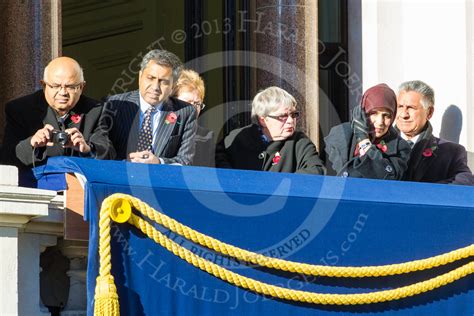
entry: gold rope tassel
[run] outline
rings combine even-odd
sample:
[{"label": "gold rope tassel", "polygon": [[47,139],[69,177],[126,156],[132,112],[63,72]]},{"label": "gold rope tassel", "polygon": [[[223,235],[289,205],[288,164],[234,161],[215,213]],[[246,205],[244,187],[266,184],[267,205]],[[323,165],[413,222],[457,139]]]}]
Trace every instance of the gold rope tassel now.
[{"label": "gold rope tassel", "polygon": [[94,315],[99,316],[120,315],[119,304],[117,292],[113,276],[110,275],[106,276],[101,276],[97,277],[96,282],[96,286],[94,300]]},{"label": "gold rope tassel", "polygon": [[118,216],[114,212],[122,213],[123,211],[119,201],[112,201],[112,214],[111,211],[110,203],[103,203],[99,216],[99,262],[100,266],[99,271],[99,275],[96,280],[96,285],[94,299],[94,316],[119,316],[120,314],[119,303],[117,291],[111,271],[110,225],[110,217],[114,217]]}]

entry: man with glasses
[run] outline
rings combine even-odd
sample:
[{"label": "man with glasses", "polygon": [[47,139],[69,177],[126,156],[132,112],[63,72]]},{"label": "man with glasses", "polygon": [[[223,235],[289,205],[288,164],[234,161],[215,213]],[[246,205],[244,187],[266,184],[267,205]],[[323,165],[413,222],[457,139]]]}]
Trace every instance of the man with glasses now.
[{"label": "man with glasses", "polygon": [[20,170],[20,185],[34,185],[31,168],[45,163],[48,157],[57,156],[71,156],[94,157],[102,159],[109,159],[113,157],[113,149],[104,132],[97,126],[101,112],[101,106],[97,101],[82,95],[85,84],[83,72],[79,64],[74,59],[67,57],[59,57],[51,61],[44,70],[44,75],[41,83],[43,89],[9,102],[5,108],[6,122],[1,159],[3,164],[16,165]]},{"label": "man with glasses", "polygon": [[300,114],[296,109],[296,101],[292,95],[278,87],[269,87],[256,95],[252,103],[252,118],[253,124],[233,131],[219,143],[216,149],[216,166],[222,168],[298,173],[315,174],[323,175],[326,171],[313,143],[305,134],[296,130],[296,121]]}]

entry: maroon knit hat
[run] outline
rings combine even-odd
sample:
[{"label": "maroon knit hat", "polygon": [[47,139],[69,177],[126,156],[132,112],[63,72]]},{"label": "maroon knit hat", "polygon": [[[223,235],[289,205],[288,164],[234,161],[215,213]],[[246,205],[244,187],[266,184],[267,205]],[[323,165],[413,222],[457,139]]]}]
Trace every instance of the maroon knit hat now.
[{"label": "maroon knit hat", "polygon": [[362,97],[361,105],[365,112],[368,113],[374,109],[382,107],[389,110],[394,118],[397,106],[397,101],[396,96],[394,92],[388,85],[384,84],[379,84],[372,87],[367,90]]}]

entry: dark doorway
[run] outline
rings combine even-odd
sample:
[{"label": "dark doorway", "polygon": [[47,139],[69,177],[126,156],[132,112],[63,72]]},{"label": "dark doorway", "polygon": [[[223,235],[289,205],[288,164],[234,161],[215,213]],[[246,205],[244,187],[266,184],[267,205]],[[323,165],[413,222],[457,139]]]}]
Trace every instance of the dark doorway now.
[{"label": "dark doorway", "polygon": [[318,0],[319,58],[320,118],[320,127],[322,134],[320,140],[321,145],[324,137],[328,134],[330,128],[349,119],[348,96],[348,87],[345,85],[349,76],[348,30],[348,23],[347,0]]}]

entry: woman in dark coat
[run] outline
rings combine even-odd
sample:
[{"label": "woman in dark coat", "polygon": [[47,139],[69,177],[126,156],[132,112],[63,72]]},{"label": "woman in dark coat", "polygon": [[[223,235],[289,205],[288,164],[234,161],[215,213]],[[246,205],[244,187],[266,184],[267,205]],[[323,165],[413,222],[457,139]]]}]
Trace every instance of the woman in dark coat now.
[{"label": "woman in dark coat", "polygon": [[234,130],[216,147],[216,167],[226,168],[283,172],[317,174],[324,175],[325,169],[311,140],[301,132],[296,131],[296,121],[300,114],[296,110],[296,101],[289,93],[279,87],[269,87],[256,95],[252,103],[252,119],[254,123],[248,126]]},{"label": "woman in dark coat", "polygon": [[410,146],[398,134],[392,126],[395,116],[397,105],[395,93],[385,84],[380,84],[367,90],[364,94],[360,105],[354,108],[352,122],[341,124],[332,128],[329,134],[325,139],[325,150],[330,163],[337,176],[382,179],[401,180],[406,169],[410,151]]}]

